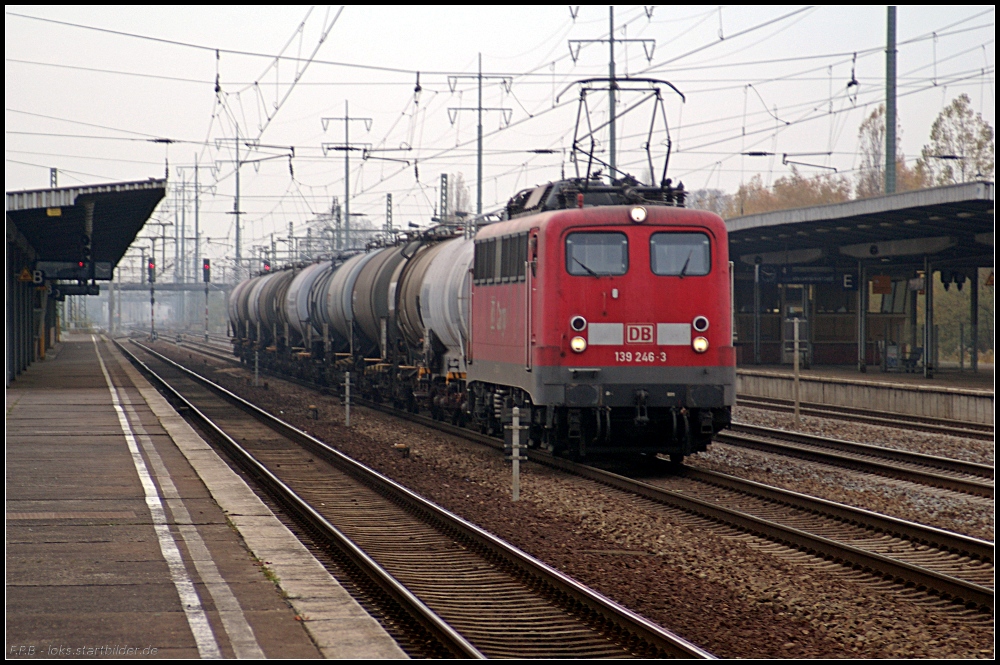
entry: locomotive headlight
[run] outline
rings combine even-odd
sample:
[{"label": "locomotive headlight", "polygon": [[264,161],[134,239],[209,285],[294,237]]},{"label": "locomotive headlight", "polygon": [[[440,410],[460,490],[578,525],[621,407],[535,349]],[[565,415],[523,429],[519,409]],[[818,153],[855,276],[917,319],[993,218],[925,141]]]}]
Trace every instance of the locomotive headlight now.
[{"label": "locomotive headlight", "polygon": [[630,211],[630,217],[633,222],[638,223],[642,223],[646,220],[647,216],[647,211],[644,207],[640,206],[635,206]]},{"label": "locomotive headlight", "polygon": [[693,340],[692,345],[693,349],[698,353],[702,353],[706,352],[709,346],[709,343],[706,337],[698,336]]},{"label": "locomotive headlight", "polygon": [[570,344],[571,349],[575,352],[580,353],[584,351],[587,347],[587,343],[586,339],[581,336],[576,336],[571,339]]}]

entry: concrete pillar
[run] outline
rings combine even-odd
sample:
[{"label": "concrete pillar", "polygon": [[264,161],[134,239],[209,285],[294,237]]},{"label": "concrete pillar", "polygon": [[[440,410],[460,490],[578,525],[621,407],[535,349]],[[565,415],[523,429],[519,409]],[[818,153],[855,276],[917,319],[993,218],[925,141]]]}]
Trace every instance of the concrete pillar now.
[{"label": "concrete pillar", "polygon": [[978,372],[978,326],[979,292],[979,270],[977,266],[972,272],[970,300],[970,344],[971,348],[970,353],[970,366],[973,373]]},{"label": "concrete pillar", "polygon": [[933,298],[934,286],[932,265],[929,256],[924,256],[925,284],[925,298],[924,307],[925,313],[924,336],[923,342],[924,346],[924,374],[925,378],[933,378],[933,356],[934,325],[933,312]]},{"label": "concrete pillar", "polygon": [[108,327],[109,335],[113,337],[115,334],[115,310],[114,283],[112,281],[108,283],[107,289],[108,309]]},{"label": "concrete pillar", "polygon": [[35,319],[34,324],[35,332],[35,336],[38,341],[36,346],[40,359],[44,360],[47,347],[46,324],[47,301],[46,292],[36,288],[32,295],[32,299],[37,298],[39,306],[35,309]]},{"label": "concrete pillar", "polygon": [[761,304],[760,281],[760,265],[755,263],[754,270],[754,304],[753,337],[754,364],[761,365],[761,338],[760,340],[761,314],[760,310]]},{"label": "concrete pillar", "polygon": [[868,289],[866,270],[862,263],[859,260],[858,269],[857,325],[858,349],[858,371],[864,373],[867,371],[866,362],[867,323]]}]

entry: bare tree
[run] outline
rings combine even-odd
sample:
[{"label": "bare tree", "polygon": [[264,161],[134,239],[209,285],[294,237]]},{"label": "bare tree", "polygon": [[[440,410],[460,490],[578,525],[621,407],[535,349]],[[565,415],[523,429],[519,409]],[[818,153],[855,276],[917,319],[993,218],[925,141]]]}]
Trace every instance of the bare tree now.
[{"label": "bare tree", "polygon": [[866,198],[880,195],[884,193],[885,170],[885,105],[880,105],[861,124],[858,132],[859,148],[861,156],[861,163],[857,172],[856,193],[857,198]]},{"label": "bare tree", "polygon": [[728,194],[721,190],[717,189],[699,189],[688,192],[687,203],[688,207],[696,209],[705,210],[721,215],[724,210],[731,206],[732,195]]},{"label": "bare tree", "polygon": [[933,183],[937,185],[955,184],[977,180],[993,180],[995,168],[995,144],[994,129],[982,117],[981,113],[974,113],[969,96],[963,93],[941,112],[931,128],[930,143],[923,147],[918,165],[929,173]]},{"label": "bare tree", "polygon": [[[858,136],[861,161],[856,177],[855,196],[859,199],[883,195],[885,191],[885,150],[886,146],[885,115],[885,106],[880,104],[859,127]],[[900,192],[929,187],[926,171],[919,161],[914,169],[906,166],[905,155],[897,149],[896,160],[896,191]],[[897,118],[897,137],[901,136],[902,131]]]}]

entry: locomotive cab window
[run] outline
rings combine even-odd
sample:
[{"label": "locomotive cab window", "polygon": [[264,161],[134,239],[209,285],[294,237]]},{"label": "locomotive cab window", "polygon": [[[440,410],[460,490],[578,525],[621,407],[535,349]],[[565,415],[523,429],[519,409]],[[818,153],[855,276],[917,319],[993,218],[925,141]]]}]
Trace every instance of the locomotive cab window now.
[{"label": "locomotive cab window", "polygon": [[570,233],[565,240],[566,252],[566,269],[569,274],[585,276],[624,275],[628,269],[628,240],[625,234],[617,232],[590,232],[586,233]]},{"label": "locomotive cab window", "polygon": [[662,232],[653,234],[650,239],[650,257],[651,269],[654,274],[664,276],[701,276],[709,274],[711,267],[711,247],[709,237],[702,233],[688,233]]}]

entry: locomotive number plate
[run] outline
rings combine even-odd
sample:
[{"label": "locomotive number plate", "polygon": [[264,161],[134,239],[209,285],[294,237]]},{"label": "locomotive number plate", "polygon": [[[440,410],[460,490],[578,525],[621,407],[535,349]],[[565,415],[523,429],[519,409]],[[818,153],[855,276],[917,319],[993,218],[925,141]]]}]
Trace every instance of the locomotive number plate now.
[{"label": "locomotive number plate", "polygon": [[663,363],[667,361],[667,356],[666,352],[660,351],[637,352],[629,351],[615,351],[615,361],[620,362],[638,364],[644,364]]}]

